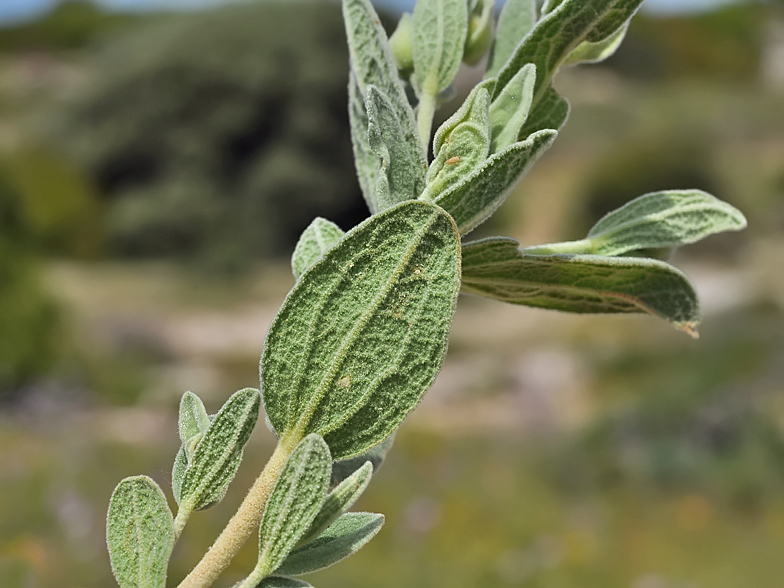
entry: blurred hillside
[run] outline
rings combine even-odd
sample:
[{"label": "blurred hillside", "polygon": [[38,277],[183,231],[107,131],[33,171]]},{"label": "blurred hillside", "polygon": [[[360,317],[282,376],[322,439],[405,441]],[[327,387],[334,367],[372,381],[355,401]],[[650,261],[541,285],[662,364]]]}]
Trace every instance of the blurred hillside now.
[{"label": "blurred hillside", "polygon": [[[741,208],[751,224],[744,233],[718,236],[676,253],[673,261],[693,278],[703,303],[702,340],[695,342],[648,317],[574,317],[462,297],[444,370],[422,405],[401,430],[395,450],[358,508],[385,512],[388,523],[378,538],[351,561],[312,577],[318,588],[362,586],[580,588],[779,588],[784,573],[784,274],[784,12],[771,2],[676,18],[636,17],[621,51],[604,65],[567,70],[556,83],[573,104],[572,117],[556,143],[481,234],[508,234],[526,245],[580,237],[605,212],[649,190],[701,187]],[[184,389],[200,393],[212,410],[235,389],[257,384],[258,359],[267,327],[293,282],[287,260],[301,229],[319,214],[349,229],[367,214],[354,175],[346,112],[346,48],[337,3],[268,1],[192,14],[125,15],[104,13],[87,2],[68,2],[37,22],[0,30],[0,583],[13,588],[112,586],[103,540],[104,509],[113,486],[123,476],[146,472],[166,487],[176,448],[176,403]],[[271,436],[260,426],[228,502],[197,516],[175,551],[171,576],[181,576],[215,536],[271,449]],[[250,545],[226,579],[227,586],[256,560]],[[464,70],[466,85],[478,74]]]}]

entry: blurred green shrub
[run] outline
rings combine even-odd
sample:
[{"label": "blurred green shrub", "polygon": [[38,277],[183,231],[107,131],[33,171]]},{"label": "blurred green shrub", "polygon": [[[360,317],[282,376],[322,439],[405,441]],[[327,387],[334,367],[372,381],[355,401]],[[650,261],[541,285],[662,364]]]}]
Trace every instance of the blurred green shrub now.
[{"label": "blurred green shrub", "polygon": [[170,256],[193,257],[225,264],[249,258],[290,252],[299,234],[317,214],[349,227],[366,215],[356,182],[347,124],[346,99],[347,58],[339,6],[331,3],[277,3],[267,2],[204,13],[161,18],[105,46],[96,58],[93,81],[79,99],[68,108],[59,127],[58,142],[94,176],[107,203],[108,237],[116,253],[132,256]]}]

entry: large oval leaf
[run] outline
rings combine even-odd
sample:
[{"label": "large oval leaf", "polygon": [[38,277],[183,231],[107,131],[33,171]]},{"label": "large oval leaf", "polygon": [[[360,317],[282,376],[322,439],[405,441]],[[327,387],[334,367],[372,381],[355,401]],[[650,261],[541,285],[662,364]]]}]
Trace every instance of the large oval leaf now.
[{"label": "large oval leaf", "polygon": [[519,243],[515,239],[497,237],[466,244],[463,249],[463,291],[517,304],[580,313],[633,313],[646,312],[665,319],[678,328],[694,336],[699,322],[699,306],[696,293],[685,275],[675,268],[663,262],[647,259],[602,257],[590,255],[529,255],[519,249]]},{"label": "large oval leaf", "polygon": [[260,367],[265,409],[277,434],[297,438],[313,432],[325,437],[336,460],[362,453],[388,436],[418,402],[436,376],[444,356],[459,285],[460,267],[459,239],[453,220],[438,206],[418,201],[408,201],[373,217],[356,227],[299,279],[269,329]]}]

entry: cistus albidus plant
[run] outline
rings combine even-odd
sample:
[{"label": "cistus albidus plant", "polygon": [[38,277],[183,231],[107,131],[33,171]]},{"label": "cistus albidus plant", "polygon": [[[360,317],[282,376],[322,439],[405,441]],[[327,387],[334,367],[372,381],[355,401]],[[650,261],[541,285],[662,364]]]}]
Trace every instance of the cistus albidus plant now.
[{"label": "cistus albidus plant", "polygon": [[[210,587],[250,536],[259,534],[258,564],[238,586],[274,588],[308,587],[298,576],[330,566],[357,551],[379,531],[385,519],[381,514],[349,512],[391,444],[391,436],[433,382],[445,356],[456,301],[460,291],[516,304],[580,313],[649,313],[696,337],[699,320],[698,296],[685,275],[659,258],[666,252],[717,232],[742,229],[747,222],[738,210],[697,189],[649,193],[604,216],[582,240],[523,248],[506,236],[466,242],[466,235],[492,215],[541,154],[551,145],[569,115],[569,104],[551,85],[560,66],[603,60],[616,50],[642,0],[547,0],[539,10],[534,0],[508,0],[494,27],[492,0],[419,0],[412,14],[404,15],[390,42],[369,0],[342,1],[350,55],[349,114],[359,182],[372,216],[346,233],[330,221],[318,218],[304,231],[291,260],[296,281],[268,331],[260,364],[261,390],[247,388],[232,395],[216,415],[209,415],[197,395],[187,392],[180,403],[179,432],[182,443],[172,470],[172,492],[178,509],[174,517],[163,491],[147,476],[127,478],[117,486],[109,506],[107,537],[113,571],[121,588],[164,588],[170,553],[192,514],[220,502],[237,470],[262,407],[279,444],[239,508],[204,557],[178,585],[182,588]],[[477,63],[487,53],[486,73],[455,113],[430,136],[434,112],[449,95],[461,62]]]}]

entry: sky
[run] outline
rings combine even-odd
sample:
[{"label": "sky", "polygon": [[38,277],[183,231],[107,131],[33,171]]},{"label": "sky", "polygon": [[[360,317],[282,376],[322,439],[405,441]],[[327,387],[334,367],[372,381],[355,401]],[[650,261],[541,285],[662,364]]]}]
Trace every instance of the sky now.
[{"label": "sky", "polygon": [[[214,6],[237,0],[95,0],[107,8],[123,11],[133,10],[138,11],[146,11],[158,9],[196,9]],[[0,0],[0,24],[28,20],[50,9],[57,4],[57,0]],[[643,9],[651,13],[667,14],[697,12],[739,0],[644,0]],[[411,10],[415,0],[372,0],[379,4],[403,10]]]}]

